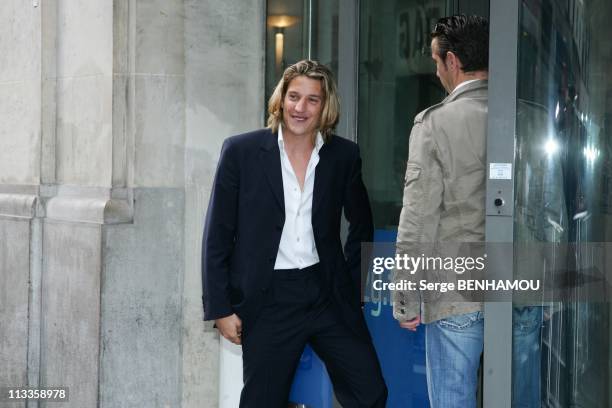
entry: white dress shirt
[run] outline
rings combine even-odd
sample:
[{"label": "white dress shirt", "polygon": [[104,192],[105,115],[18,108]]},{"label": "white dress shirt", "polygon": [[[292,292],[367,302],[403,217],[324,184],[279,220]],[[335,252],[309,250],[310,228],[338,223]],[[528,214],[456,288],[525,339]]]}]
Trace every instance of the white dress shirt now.
[{"label": "white dress shirt", "polygon": [[315,168],[319,161],[319,152],[323,144],[322,136],[319,131],[316,137],[315,146],[312,152],[306,171],[303,192],[301,189],[297,178],[284,147],[284,143],[282,131],[282,125],[278,128],[278,141],[280,153],[285,212],[285,219],[274,269],[300,269],[310,266],[319,262],[319,258],[315,243],[312,225],[312,204],[315,174]]}]

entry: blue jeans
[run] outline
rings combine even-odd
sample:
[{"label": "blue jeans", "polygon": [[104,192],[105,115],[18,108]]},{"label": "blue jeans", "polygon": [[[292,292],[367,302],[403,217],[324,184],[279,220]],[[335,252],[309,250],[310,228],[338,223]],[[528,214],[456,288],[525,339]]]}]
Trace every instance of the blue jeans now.
[{"label": "blue jeans", "polygon": [[[476,406],[476,393],[478,385],[478,369],[483,346],[483,312],[476,312],[447,318],[426,325],[426,349],[428,390],[431,408],[450,407],[472,408]],[[541,330],[543,322],[543,307],[539,306],[513,307],[513,353],[512,408],[539,408],[541,404]]]},{"label": "blue jeans", "polygon": [[477,404],[478,370],[483,349],[483,337],[484,321],[482,312],[474,312],[439,320],[426,325],[426,367],[428,391],[431,408],[475,408]]},{"label": "blue jeans", "polygon": [[541,370],[541,331],[543,320],[543,306],[529,306],[527,307],[513,307],[513,345],[512,362],[513,366],[512,387],[512,408],[539,408],[541,404],[540,398]]}]

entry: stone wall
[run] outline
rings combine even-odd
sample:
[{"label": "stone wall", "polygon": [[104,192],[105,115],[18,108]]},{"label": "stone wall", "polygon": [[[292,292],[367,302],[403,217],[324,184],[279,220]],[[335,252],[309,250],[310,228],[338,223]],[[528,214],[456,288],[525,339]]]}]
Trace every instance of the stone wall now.
[{"label": "stone wall", "polygon": [[200,260],[202,226],[221,143],[227,136],[263,126],[264,107],[263,76],[265,18],[265,2],[182,0],[106,0],[77,2],[70,0],[4,0],[0,15],[0,50],[0,182],[0,360],[0,386],[29,386],[62,385],[70,387],[69,407],[217,407],[218,401],[219,339],[210,324],[202,322]]}]

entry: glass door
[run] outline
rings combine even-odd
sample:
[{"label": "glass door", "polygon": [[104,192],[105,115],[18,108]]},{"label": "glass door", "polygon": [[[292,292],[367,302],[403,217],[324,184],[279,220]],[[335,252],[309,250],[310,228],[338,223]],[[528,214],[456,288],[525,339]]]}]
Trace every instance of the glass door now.
[{"label": "glass door", "polygon": [[[415,116],[421,111],[443,100],[446,95],[436,75],[430,49],[430,33],[438,18],[458,13],[475,14],[489,17],[489,0],[361,0],[359,4],[358,125],[357,139],[363,160],[363,177],[369,193],[374,218],[376,242],[395,242],[399,216],[402,205],[403,181],[408,154],[408,140]],[[425,373],[425,351],[423,326],[415,333],[401,329],[393,318],[389,291],[372,291],[366,294],[365,316],[377,350],[389,391],[388,407],[408,407],[421,408],[429,406]],[[365,287],[371,290],[372,286],[370,281]],[[381,245],[385,250],[391,246]]]},{"label": "glass door", "polygon": [[607,275],[610,253],[609,242],[612,232],[612,78],[610,71],[612,52],[609,41],[612,36],[612,3],[608,0],[520,0],[519,5],[519,23],[517,92],[514,231],[515,248],[525,248],[524,244],[537,245],[544,253],[536,262],[527,262],[521,249],[514,252],[514,275],[539,279],[547,284],[542,298],[513,304],[512,405],[518,407],[611,407],[611,313]]},{"label": "glass door", "polygon": [[[406,0],[384,1],[366,0],[360,2],[359,100],[358,109],[358,139],[363,161],[363,177],[369,193],[375,224],[375,242],[395,242],[399,216],[402,204],[403,180],[408,154],[408,139],[414,118],[418,112],[442,100],[446,95],[436,76],[429,51],[429,33],[437,19],[450,12],[447,0],[419,1]],[[371,291],[370,296],[366,293],[365,316],[377,350],[389,392],[388,407],[429,407],[425,374],[425,358],[424,329],[414,333],[400,329],[393,317],[389,292]]]}]

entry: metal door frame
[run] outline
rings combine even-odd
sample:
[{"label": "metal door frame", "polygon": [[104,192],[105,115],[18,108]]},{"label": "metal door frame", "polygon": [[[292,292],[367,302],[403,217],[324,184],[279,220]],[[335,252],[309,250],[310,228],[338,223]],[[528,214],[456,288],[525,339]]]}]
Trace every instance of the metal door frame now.
[{"label": "metal door frame", "polygon": [[341,114],[337,129],[338,134],[357,143],[358,78],[359,60],[359,1],[351,0],[339,0],[339,26],[338,41],[339,45],[338,54],[338,90],[341,102]]},{"label": "metal door frame", "polygon": [[[492,243],[513,243],[514,184],[513,175],[515,161],[516,92],[518,61],[518,44],[519,0],[490,0],[489,91],[487,148],[486,241]],[[485,303],[483,389],[484,407],[510,408],[512,399],[512,302],[489,302]],[[507,249],[488,264],[488,279],[513,279],[513,254],[512,245],[507,245]],[[511,179],[490,179],[490,163],[511,163]],[[501,208],[495,206],[494,201],[500,197],[504,204]]]}]

